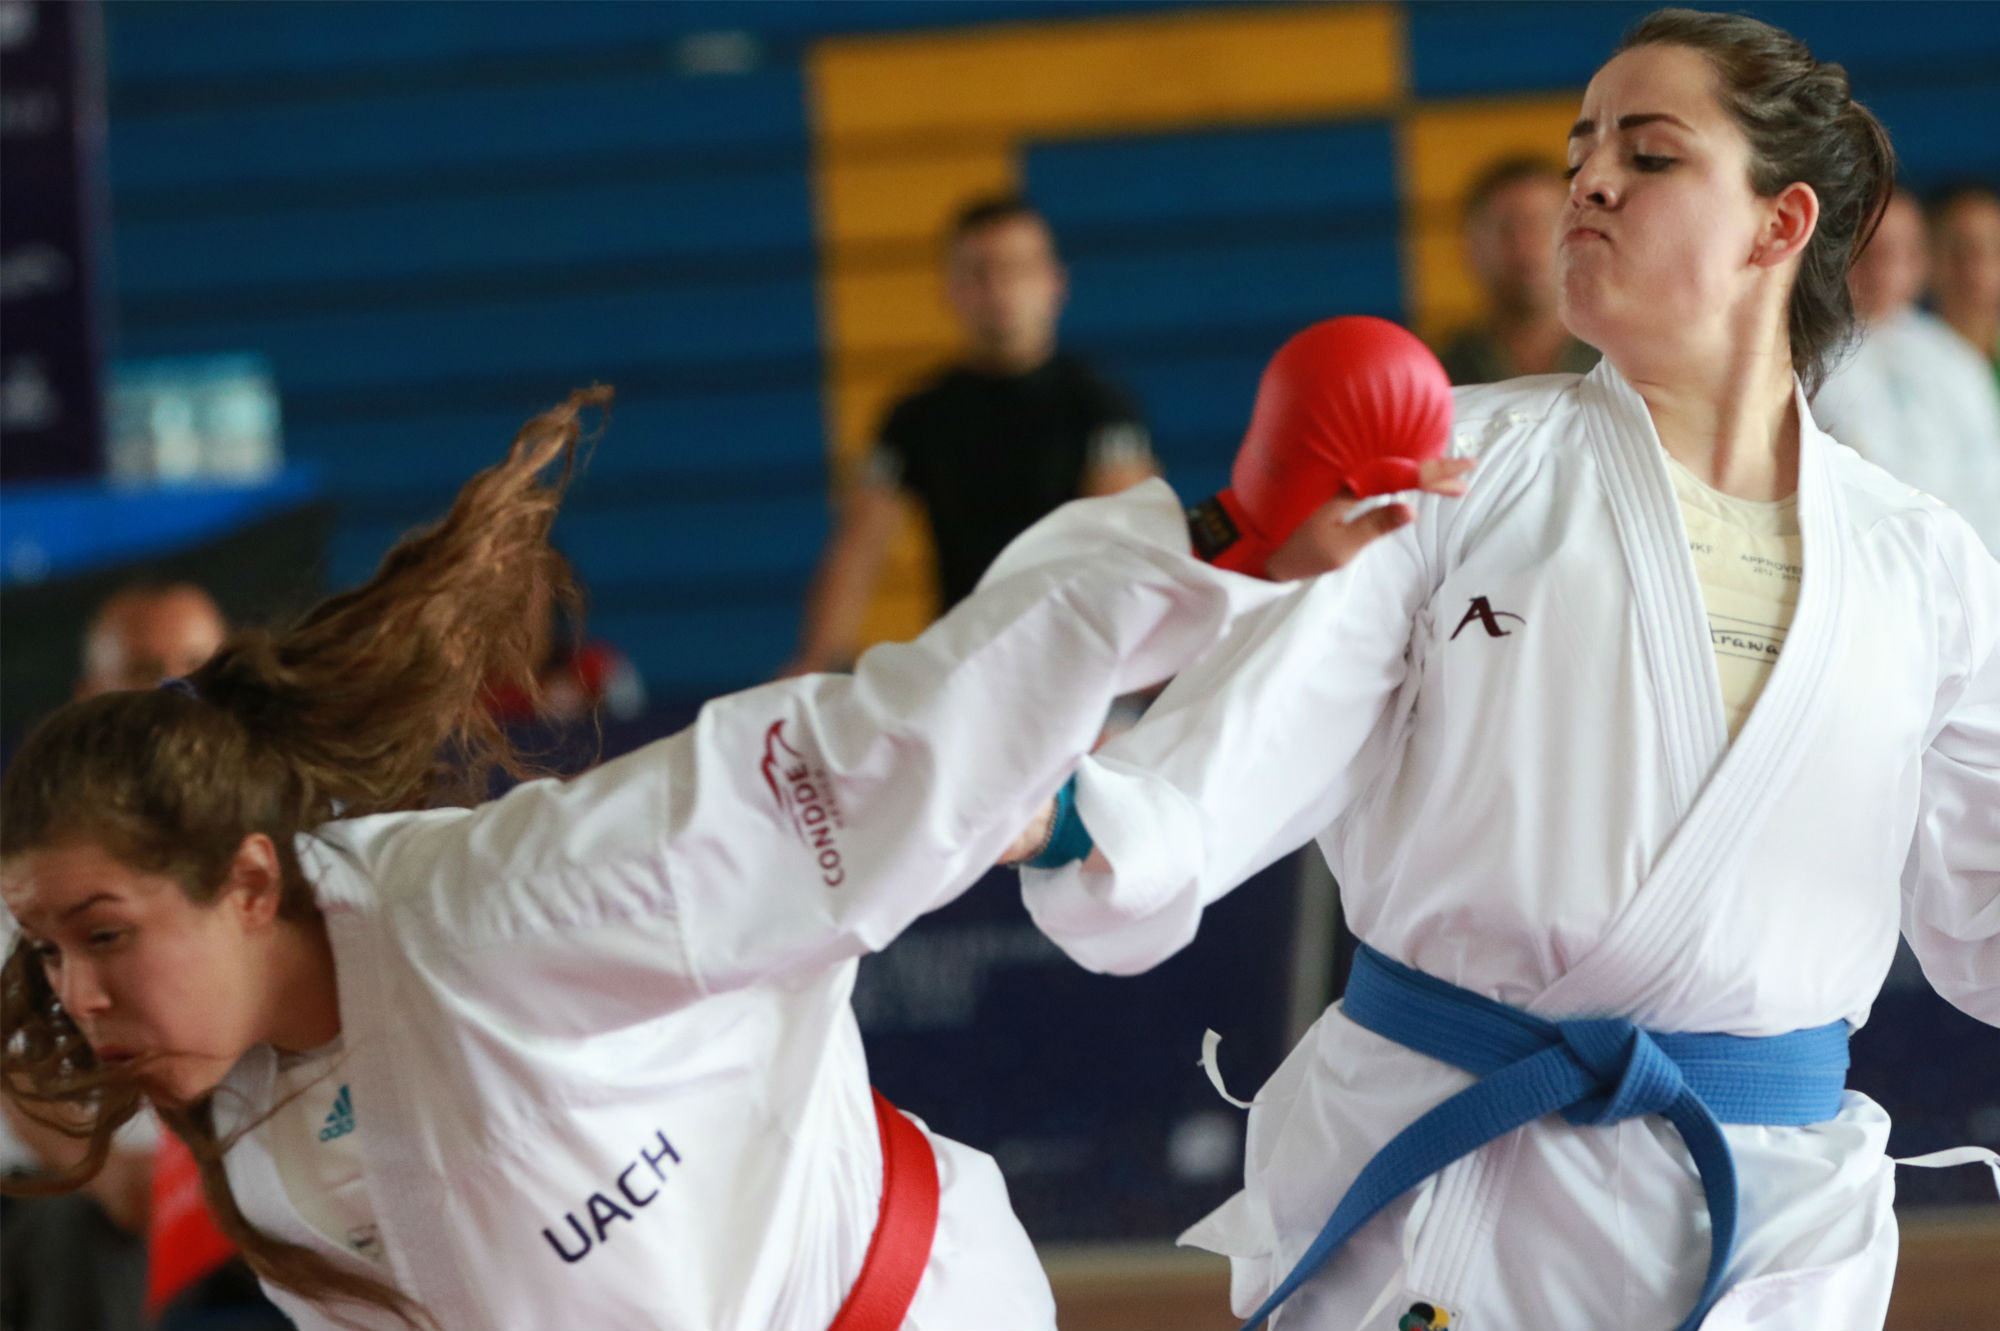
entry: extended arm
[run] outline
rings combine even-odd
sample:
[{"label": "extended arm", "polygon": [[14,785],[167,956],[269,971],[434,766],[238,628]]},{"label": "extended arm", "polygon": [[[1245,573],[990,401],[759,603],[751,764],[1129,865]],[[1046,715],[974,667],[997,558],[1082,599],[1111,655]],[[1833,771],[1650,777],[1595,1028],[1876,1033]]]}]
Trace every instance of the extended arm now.
[{"label": "extended arm", "polygon": [[1111,698],[1183,670],[1242,612],[1276,595],[1270,585],[1205,566],[1190,556],[1183,513],[1165,484],[1156,482],[1124,496],[1068,505],[1008,547],[980,590],[913,642],[871,649],[851,676],[815,676],[767,685],[709,703],[692,728],[565,784],[536,782],[472,813],[425,816],[396,827],[372,874],[379,881],[421,880],[430,886],[406,907],[424,919],[459,991],[520,1008],[520,1018],[574,1032],[617,1026],[797,968],[827,965],[887,943],[919,915],[951,900],[987,868],[1094,741]]},{"label": "extended arm", "polygon": [[1951,612],[1958,631],[1950,639],[1957,668],[1949,678],[1933,740],[1924,756],[1917,824],[1903,879],[1903,928],[1935,989],[1961,1009],[1990,1024],[2000,1025],[2000,564],[1980,549],[1965,525],[1954,518],[1947,526],[1946,564],[1961,596]]},{"label": "extended arm", "polygon": [[1023,871],[1024,897],[1037,924],[1072,957],[1091,969],[1131,973],[1158,963],[1192,939],[1203,907],[1329,824],[1398,743],[1411,623],[1428,595],[1429,583],[1414,537],[1406,531],[1379,541],[1342,572],[1294,585],[1282,601],[1241,620],[1226,641],[1173,683],[1138,726],[1085,761],[1077,773],[1076,807],[1097,846],[1092,861],[1049,872]]}]

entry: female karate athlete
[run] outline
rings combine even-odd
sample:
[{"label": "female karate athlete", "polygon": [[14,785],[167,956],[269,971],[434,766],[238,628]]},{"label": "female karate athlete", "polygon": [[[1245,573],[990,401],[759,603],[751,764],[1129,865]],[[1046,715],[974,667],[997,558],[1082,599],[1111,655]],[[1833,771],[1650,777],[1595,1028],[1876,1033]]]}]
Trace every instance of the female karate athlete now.
[{"label": "female karate athlete", "polygon": [[1849,96],[1845,75],[1783,32],[1746,17],[1663,10],[1642,21],[1590,83],[1568,144],[1572,191],[1556,242],[1567,326],[1605,354],[1599,369],[1457,391],[1456,450],[1480,456],[1479,480],[1461,503],[1433,505],[1355,566],[1253,616],[1167,690],[1139,725],[1080,766],[1073,794],[1090,857],[1023,878],[1030,911],[1085,966],[1138,972],[1186,944],[1206,904],[1309,838],[1327,855],[1362,947],[1353,982],[1254,1098],[1242,1191],[1183,1238],[1231,1257],[1238,1314],[1310,1328],[1855,1328],[1880,1326],[1897,1258],[1886,1115],[1843,1085],[1846,1031],[1864,1020],[1903,930],[1939,991],[1974,1016],[2000,1024],[2000,570],[1962,519],[1822,434],[1807,405],[1852,318],[1844,278],[1891,188],[1893,157],[1882,127]]},{"label": "female karate athlete", "polygon": [[[927,1132],[872,1096],[849,999],[856,959],[972,883],[1092,744],[1112,697],[1180,670],[1239,613],[1282,590],[1194,559],[1186,518],[1164,482],[1059,510],[1009,547],[978,593],[915,641],[869,652],[853,676],[802,677],[711,702],[691,728],[565,783],[535,780],[480,808],[434,808],[445,785],[512,759],[484,696],[494,679],[534,686],[535,616],[572,587],[546,536],[562,489],[537,478],[573,451],[584,394],[524,427],[506,461],[470,481],[442,523],[399,544],[367,586],[327,601],[288,632],[243,631],[184,682],[70,704],[29,736],[0,788],[0,893],[23,934],[0,972],[0,1037],[8,1095],[90,1140],[78,1184],[103,1163],[112,1131],[149,1098],[200,1159],[210,1205],[286,1311],[304,1328],[399,1321],[455,1328],[912,1328],[1053,1326],[1051,1294],[990,1158]],[[1308,521],[1278,551],[1298,573],[1327,568],[1412,516],[1406,507],[1344,525]],[[1431,474],[1436,489],[1460,490],[1449,462]]]}]

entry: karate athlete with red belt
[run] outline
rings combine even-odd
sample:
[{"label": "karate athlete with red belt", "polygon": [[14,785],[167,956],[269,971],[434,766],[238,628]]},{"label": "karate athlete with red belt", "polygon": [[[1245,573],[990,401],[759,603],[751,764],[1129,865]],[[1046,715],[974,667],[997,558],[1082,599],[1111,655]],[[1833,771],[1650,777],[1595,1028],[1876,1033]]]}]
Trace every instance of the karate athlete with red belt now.
[{"label": "karate athlete with red belt", "polygon": [[[301,1328],[405,1323],[453,1328],[680,1328],[690,1330],[1052,1327],[1053,1300],[991,1158],[931,1133],[872,1093],[849,997],[858,959],[975,881],[1091,745],[1112,698],[1181,670],[1241,615],[1285,590],[1192,558],[1187,517],[1163,482],[1062,508],[1010,545],[977,593],[914,641],[871,650],[851,676],[806,676],[712,701],[689,729],[566,782],[537,779],[477,808],[431,807],[446,776],[508,757],[483,695],[492,679],[532,680],[531,608],[562,597],[568,574],[545,540],[561,490],[536,478],[573,451],[582,396],[524,428],[508,460],[470,482],[443,523],[394,549],[374,579],[282,632],[240,632],[186,681],[69,704],[27,738],[0,790],[0,893],[22,932],[0,972],[6,1091],[29,1112],[67,1123],[98,1145],[147,1098],[195,1152],[218,1220]],[[1283,547],[1301,573],[1329,566],[1410,516],[1405,509]]]},{"label": "karate athlete with red belt", "polygon": [[[1062,867],[1023,875],[1028,909],[1061,947],[1093,970],[1144,971],[1191,939],[1205,906],[1284,853],[1316,839],[1362,946],[1348,988],[1253,1099],[1242,1190],[1182,1239],[1231,1257],[1236,1312],[1281,1327],[1486,1331],[1879,1328],[1897,1261],[1887,1115],[1844,1085],[1847,1032],[1865,1019],[1903,931],[1939,992],[1975,1017],[2000,1025],[2000,569],[1964,521],[1818,430],[1808,400],[1852,319],[1843,279],[1894,178],[1886,133],[1848,94],[1845,74],[1778,29],[1745,17],[1666,9],[1646,18],[1590,84],[1569,141],[1572,191],[1556,242],[1565,322],[1605,355],[1597,370],[1457,390],[1454,447],[1480,457],[1479,479],[1462,503],[1432,504],[1354,565],[1247,619],[1077,774]],[[1926,1163],[1996,1158],[1968,1147]]]}]

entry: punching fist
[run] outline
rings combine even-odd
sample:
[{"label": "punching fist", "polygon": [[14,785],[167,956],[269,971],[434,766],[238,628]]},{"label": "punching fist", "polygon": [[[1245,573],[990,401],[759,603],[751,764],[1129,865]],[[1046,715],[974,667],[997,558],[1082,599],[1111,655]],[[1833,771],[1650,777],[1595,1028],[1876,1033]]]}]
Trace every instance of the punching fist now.
[{"label": "punching fist", "polygon": [[1463,493],[1462,475],[1471,464],[1443,459],[1453,415],[1449,381],[1435,357],[1412,333],[1384,319],[1353,315],[1317,323],[1291,338],[1274,356],[1262,375],[1251,422],[1233,465],[1230,487],[1189,514],[1197,553],[1221,567],[1262,576],[1301,576],[1339,565],[1364,543],[1411,519],[1407,506],[1386,505],[1349,524],[1346,512],[1361,499],[1406,490]]}]

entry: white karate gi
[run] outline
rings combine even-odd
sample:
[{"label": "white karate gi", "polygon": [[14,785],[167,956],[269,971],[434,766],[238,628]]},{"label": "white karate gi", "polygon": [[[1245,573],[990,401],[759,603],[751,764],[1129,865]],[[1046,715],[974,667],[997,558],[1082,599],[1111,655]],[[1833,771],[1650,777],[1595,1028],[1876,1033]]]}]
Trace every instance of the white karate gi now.
[{"label": "white karate gi", "polygon": [[1866,328],[1852,355],[1839,364],[1813,399],[1813,412],[1822,429],[1914,487],[1940,498],[1967,518],[1991,550],[2000,555],[2000,393],[1991,368],[1977,351],[1945,323],[1922,310],[1908,308]]},{"label": "white karate gi", "polygon": [[[882,1164],[862,1045],[848,1000],[858,957],[957,895],[992,863],[1093,742],[1112,698],[1179,670],[1271,588],[1194,561],[1179,503],[1157,482],[1115,498],[1069,504],[1011,545],[982,589],[914,642],[870,651],[854,673],[771,684],[710,703],[691,728],[567,782],[535,781],[480,809],[387,815],[332,823],[299,840],[301,860],[327,918],[338,971],[346,1065],[369,1195],[394,1282],[450,1329],[816,1331],[830,1323],[860,1270],[877,1220]],[[990,1157],[932,1134],[943,1192],[935,1245],[906,1327],[1053,1327],[1050,1289]],[[246,1134],[225,1158],[235,1197],[254,1224],[365,1271],[380,1272],[308,1227],[288,1200],[262,1128]],[[269,1109],[277,1059],[262,1046],[238,1064],[215,1099],[225,1133]],[[276,1289],[271,1296],[307,1331],[331,1325],[322,1311]]]},{"label": "white karate gi", "polygon": [[[1786,646],[1738,741],[1728,744],[1709,630],[1665,458],[1642,401],[1607,361],[1594,371],[1457,390],[1457,443],[1482,459],[1468,498],[1418,504],[1418,519],[1339,574],[1298,587],[1173,683],[1142,722],[1079,769],[1077,807],[1113,870],[1024,874],[1024,895],[1039,925],[1090,968],[1138,972],[1187,943],[1204,906],[1289,849],[1317,836],[1360,938],[1433,976],[1550,1018],[1622,1014],[1651,1029],[1759,1036],[1865,1017],[1904,928],[1936,987],[1971,1014],[2000,1024],[2000,569],[1962,520],[1804,423],[1801,444],[1802,593]],[[1454,1331],[1672,1328],[1693,1305],[1709,1256],[1708,1220],[1686,1150],[1662,1118],[1580,1129],[1546,1117],[1456,1163],[1371,1221],[1278,1315],[1279,1325],[1346,1331],[1386,1297],[1370,1326],[1389,1327],[1418,1299],[1444,1305]],[[1286,1275],[1361,1167],[1390,1137],[1473,1078],[1359,1028],[1331,1008],[1257,1095],[1249,1119],[1244,1190],[1183,1238],[1232,1257],[1234,1307],[1246,1314]],[[1880,1326],[1897,1255],[1885,1113],[1851,1091],[1837,1120],[1809,1127],[1726,1126],[1744,1192],[1730,1292],[1705,1325],[1795,1331]]]}]

